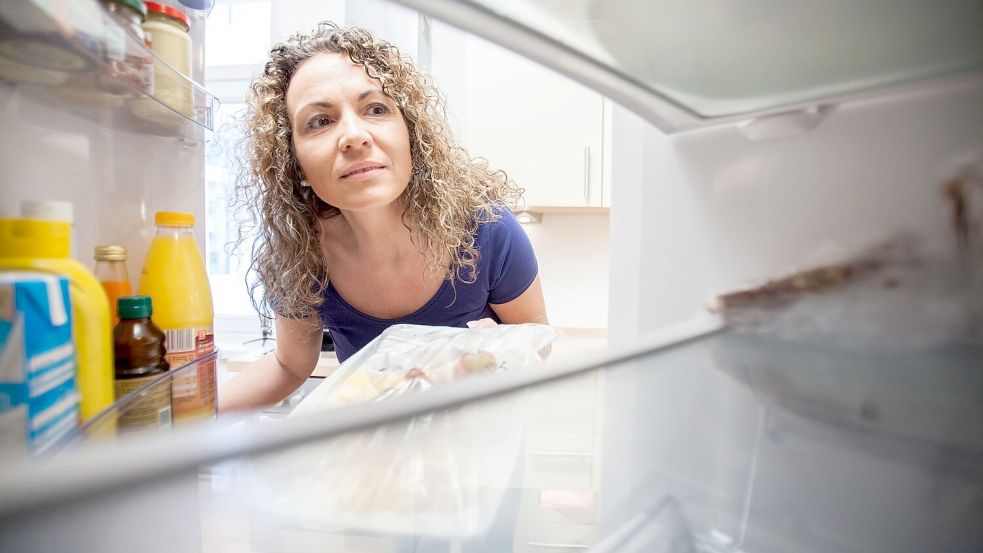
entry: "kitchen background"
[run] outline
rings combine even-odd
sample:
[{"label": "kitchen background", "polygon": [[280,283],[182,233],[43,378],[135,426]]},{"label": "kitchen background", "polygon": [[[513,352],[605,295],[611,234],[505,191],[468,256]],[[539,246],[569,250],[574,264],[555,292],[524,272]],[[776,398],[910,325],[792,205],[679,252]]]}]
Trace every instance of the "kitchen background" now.
[{"label": "kitchen background", "polygon": [[231,355],[252,347],[243,343],[261,336],[260,324],[247,298],[244,282],[245,259],[231,254],[226,246],[236,235],[236,222],[227,206],[236,171],[236,143],[242,125],[235,119],[244,107],[243,99],[253,76],[260,72],[272,45],[299,31],[306,32],[321,20],[366,27],[379,37],[393,41],[421,67],[428,68],[439,89],[445,94],[450,125],[473,155],[487,158],[493,166],[505,170],[523,189],[528,214],[520,217],[537,253],[549,318],[553,325],[591,336],[602,335],[607,326],[611,180],[606,161],[605,123],[612,106],[599,94],[507,50],[401,6],[381,1],[219,0],[208,19],[204,85],[222,101],[214,132],[206,147],[207,211],[206,257],[216,308],[216,329],[220,349]]}]

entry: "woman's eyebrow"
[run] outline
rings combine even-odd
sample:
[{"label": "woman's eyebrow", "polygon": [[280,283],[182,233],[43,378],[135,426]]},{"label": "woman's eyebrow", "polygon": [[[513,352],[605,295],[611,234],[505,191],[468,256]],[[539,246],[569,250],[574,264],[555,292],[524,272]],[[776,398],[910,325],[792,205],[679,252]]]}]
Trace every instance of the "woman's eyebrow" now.
[{"label": "woman's eyebrow", "polygon": [[373,94],[378,94],[386,96],[382,90],[376,89],[370,89],[363,92],[359,95],[358,100],[360,101]]},{"label": "woman's eyebrow", "polygon": [[[315,101],[304,105],[295,112],[295,118],[304,111],[310,108],[332,109],[335,107],[332,103],[324,101]],[[359,94],[358,101],[362,101],[367,97],[375,94],[383,96],[388,99],[390,97],[379,89],[370,89]]]},{"label": "woman's eyebrow", "polygon": [[331,109],[335,106],[329,102],[321,101],[315,101],[304,105],[295,112],[295,117],[299,114],[308,109],[314,107],[318,107],[324,109]]},{"label": "woman's eyebrow", "polygon": [[[335,107],[332,103],[325,101],[316,101],[306,104],[295,112],[298,114],[307,109],[313,107],[318,107],[324,109],[331,109]],[[371,95],[376,94],[382,95],[388,97],[381,89],[369,89],[360,94],[357,99],[360,101]]]}]

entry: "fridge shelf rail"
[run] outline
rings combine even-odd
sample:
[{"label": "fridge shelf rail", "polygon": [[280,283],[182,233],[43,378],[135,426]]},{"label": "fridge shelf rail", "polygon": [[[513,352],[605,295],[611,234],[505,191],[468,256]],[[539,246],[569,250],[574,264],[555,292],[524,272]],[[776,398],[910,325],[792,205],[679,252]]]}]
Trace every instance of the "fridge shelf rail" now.
[{"label": "fridge shelf rail", "polygon": [[[127,419],[141,411],[146,411],[146,400],[163,389],[170,390],[173,382],[207,371],[215,374],[218,352],[216,351],[196,359],[178,367],[173,367],[163,375],[150,381],[122,397],[118,398],[109,406],[75,429],[51,447],[47,453],[54,456],[64,455],[92,445],[123,437],[130,439],[137,437],[153,438],[169,434],[173,431],[173,424],[168,422],[159,426],[126,426]],[[217,398],[217,387],[207,390],[214,406]],[[191,423],[214,422],[214,413],[209,420],[202,419]]]},{"label": "fridge shelf rail", "polygon": [[184,138],[193,135],[198,127],[211,130],[219,101],[200,85],[164,62],[139,38],[123,29],[96,0],[29,0],[0,3],[0,84],[27,89],[27,96],[107,127],[149,135]]}]

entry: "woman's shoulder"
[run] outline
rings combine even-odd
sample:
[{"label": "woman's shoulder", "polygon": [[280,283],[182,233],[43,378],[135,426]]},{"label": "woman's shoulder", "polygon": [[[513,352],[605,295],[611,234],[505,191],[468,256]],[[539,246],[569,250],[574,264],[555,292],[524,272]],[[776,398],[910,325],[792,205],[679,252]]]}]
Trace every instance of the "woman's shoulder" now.
[{"label": "woman's shoulder", "polygon": [[479,222],[479,226],[499,224],[503,224],[507,226],[513,224],[518,224],[510,208],[502,202],[496,202],[490,206],[484,207],[475,210],[475,217]]},{"label": "woman's shoulder", "polygon": [[478,225],[477,229],[479,240],[483,237],[487,239],[499,235],[509,235],[516,230],[521,230],[518,223],[509,207],[500,203],[496,203],[490,207],[477,209],[474,215],[478,221]]}]

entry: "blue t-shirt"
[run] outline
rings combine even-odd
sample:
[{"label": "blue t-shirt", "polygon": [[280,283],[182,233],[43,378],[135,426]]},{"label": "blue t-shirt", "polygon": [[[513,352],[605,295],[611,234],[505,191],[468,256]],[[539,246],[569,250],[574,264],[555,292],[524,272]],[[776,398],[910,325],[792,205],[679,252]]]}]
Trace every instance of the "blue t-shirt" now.
[{"label": "blue t-shirt", "polygon": [[488,304],[502,304],[515,299],[527,289],[538,274],[538,265],[529,239],[510,211],[504,208],[494,210],[499,217],[498,221],[481,224],[477,231],[476,246],[480,254],[475,282],[466,283],[456,276],[455,286],[445,279],[437,292],[426,304],[415,312],[397,319],[381,319],[365,315],[347,303],[329,282],[324,294],[324,300],[318,310],[321,321],[330,331],[339,361],[343,361],[363,347],[391,325],[402,324],[465,327],[467,322],[487,318],[500,321]]}]

